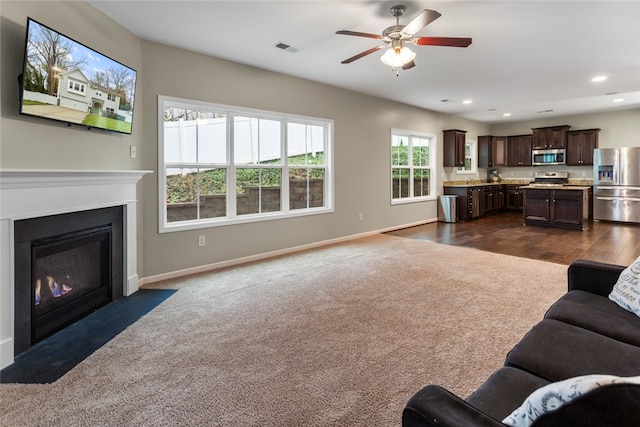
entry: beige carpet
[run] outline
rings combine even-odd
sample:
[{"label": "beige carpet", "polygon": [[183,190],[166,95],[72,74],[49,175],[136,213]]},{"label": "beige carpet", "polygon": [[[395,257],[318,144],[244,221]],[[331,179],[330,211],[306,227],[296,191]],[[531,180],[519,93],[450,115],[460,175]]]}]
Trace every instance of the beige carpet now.
[{"label": "beige carpet", "polygon": [[566,266],[398,237],[379,235],[238,267],[161,283],[154,286],[181,289],[174,295],[52,385],[1,385],[0,421],[3,426],[399,426],[405,402],[425,384],[440,384],[464,398],[501,365],[508,350],[541,318],[548,307],[566,291]]}]

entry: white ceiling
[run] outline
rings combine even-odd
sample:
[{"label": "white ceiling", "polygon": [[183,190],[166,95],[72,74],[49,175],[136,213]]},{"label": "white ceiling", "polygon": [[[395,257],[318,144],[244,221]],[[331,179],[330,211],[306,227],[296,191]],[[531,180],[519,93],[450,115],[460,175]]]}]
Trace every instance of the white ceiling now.
[{"label": "white ceiling", "polygon": [[[88,0],[92,5],[141,38],[277,72],[492,124],[593,112],[640,107],[640,0],[614,1],[516,1],[421,1],[409,0],[380,1],[364,0],[338,1],[299,0],[295,1],[157,1],[153,0],[123,1]],[[435,10],[443,15],[419,32],[418,36],[470,37],[474,40],[468,48],[425,46],[410,46],[416,53],[416,67],[396,74],[379,60],[384,49],[345,66],[340,61],[380,44],[374,39],[334,34],[338,29],[378,34],[396,22],[389,9],[396,4],[404,4],[407,9],[399,23],[406,24],[425,8]],[[280,42],[298,49],[295,53],[275,48]],[[597,84],[590,81],[595,75],[605,75],[608,79]],[[471,104],[462,104],[465,99],[473,100]]]}]

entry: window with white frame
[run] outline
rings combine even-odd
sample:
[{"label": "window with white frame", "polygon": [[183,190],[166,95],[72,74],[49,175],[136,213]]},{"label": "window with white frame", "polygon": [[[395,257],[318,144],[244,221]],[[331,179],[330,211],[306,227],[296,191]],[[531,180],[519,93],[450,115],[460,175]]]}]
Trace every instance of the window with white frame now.
[{"label": "window with white frame", "polygon": [[328,212],[333,211],[332,150],[332,120],[327,120],[160,96],[159,101],[159,152],[160,232],[197,228]]},{"label": "window with white frame", "polygon": [[73,92],[80,94],[84,94],[86,86],[84,83],[82,83],[75,81],[69,80],[68,91]]},{"label": "window with white frame", "polygon": [[456,168],[456,174],[476,174],[477,170],[477,148],[476,141],[466,140],[465,145],[465,163],[463,167]]},{"label": "window with white frame", "polygon": [[399,203],[424,200],[434,198],[436,193],[434,174],[436,154],[436,139],[435,135],[426,134],[392,129],[391,136],[391,169],[392,191],[392,203]]}]

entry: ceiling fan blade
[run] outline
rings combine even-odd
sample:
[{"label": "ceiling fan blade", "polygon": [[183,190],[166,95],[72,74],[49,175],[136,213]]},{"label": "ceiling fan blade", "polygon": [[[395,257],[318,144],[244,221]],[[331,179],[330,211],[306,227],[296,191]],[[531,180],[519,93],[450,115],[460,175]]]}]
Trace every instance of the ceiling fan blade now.
[{"label": "ceiling fan blade", "polygon": [[402,31],[407,34],[415,34],[421,30],[426,26],[441,16],[439,12],[433,10],[425,9],[420,13],[410,22],[404,27]]},{"label": "ceiling fan blade", "polygon": [[363,57],[375,52],[385,47],[386,46],[377,46],[375,47],[370,49],[345,60],[340,63],[344,64],[348,64]]},{"label": "ceiling fan blade", "polygon": [[407,70],[412,68],[416,65],[414,61],[410,61],[410,62],[406,64],[403,66],[402,67],[403,70]]},{"label": "ceiling fan blade", "polygon": [[375,34],[358,32],[346,30],[340,30],[336,32],[336,34],[347,35],[355,36],[372,38],[376,39],[380,39],[384,38],[380,35]]},{"label": "ceiling fan blade", "polygon": [[469,46],[472,42],[472,38],[465,38],[443,37],[419,37],[412,40],[412,43],[419,45],[443,46],[458,47],[465,47]]}]

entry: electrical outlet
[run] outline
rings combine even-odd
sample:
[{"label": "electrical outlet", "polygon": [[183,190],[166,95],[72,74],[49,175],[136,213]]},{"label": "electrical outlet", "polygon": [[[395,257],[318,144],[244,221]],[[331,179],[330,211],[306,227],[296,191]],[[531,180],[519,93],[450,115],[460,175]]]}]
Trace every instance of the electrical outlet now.
[{"label": "electrical outlet", "polygon": [[583,171],[582,174],[583,177],[586,177],[587,173],[586,171]]},{"label": "electrical outlet", "polygon": [[198,246],[200,247],[204,247],[206,244],[206,237],[205,235],[202,235],[198,236]]},{"label": "electrical outlet", "polygon": [[363,215],[362,213],[358,213],[358,220],[361,221],[363,220]]}]

